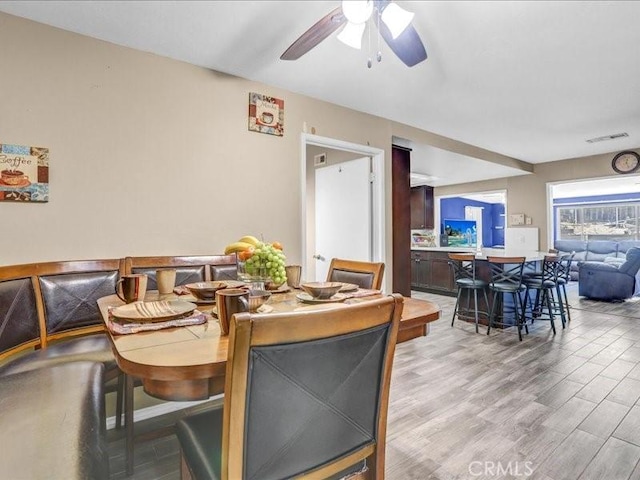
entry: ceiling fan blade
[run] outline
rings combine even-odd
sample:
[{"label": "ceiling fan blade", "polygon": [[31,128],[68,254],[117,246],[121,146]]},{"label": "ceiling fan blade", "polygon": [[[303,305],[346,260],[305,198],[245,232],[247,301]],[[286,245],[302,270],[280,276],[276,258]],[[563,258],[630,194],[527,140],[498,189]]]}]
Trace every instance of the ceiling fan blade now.
[{"label": "ceiling fan blade", "polygon": [[398,58],[408,66],[411,67],[427,59],[427,54],[424,46],[416,30],[411,24],[394,40],[389,29],[384,23],[380,21],[378,16],[374,16],[376,24],[383,38],[390,48],[398,57]]},{"label": "ceiling fan blade", "polygon": [[296,60],[316,46],[330,35],[346,22],[346,18],[342,12],[342,8],[338,7],[320,20],[299,37],[280,57],[281,60]]}]

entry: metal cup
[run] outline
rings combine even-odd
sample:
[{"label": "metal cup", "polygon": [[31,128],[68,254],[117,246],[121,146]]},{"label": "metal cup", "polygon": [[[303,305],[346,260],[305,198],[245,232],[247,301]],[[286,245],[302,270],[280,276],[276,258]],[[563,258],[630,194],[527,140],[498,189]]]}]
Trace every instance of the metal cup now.
[{"label": "metal cup", "polygon": [[227,289],[229,288],[216,291],[216,299],[217,315],[219,320],[221,332],[222,335],[228,335],[230,323],[233,314],[243,312],[249,311],[249,289]]},{"label": "metal cup", "polygon": [[131,303],[141,301],[143,301],[146,293],[147,285],[147,274],[130,274],[128,275],[123,275],[116,284],[115,291],[116,295],[123,301],[126,303]]}]

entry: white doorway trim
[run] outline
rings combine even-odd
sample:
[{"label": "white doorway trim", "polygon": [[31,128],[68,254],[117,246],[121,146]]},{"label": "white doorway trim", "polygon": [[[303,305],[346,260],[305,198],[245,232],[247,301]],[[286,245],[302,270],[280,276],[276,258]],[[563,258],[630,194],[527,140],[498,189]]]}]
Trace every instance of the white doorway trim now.
[{"label": "white doorway trim", "polygon": [[372,170],[373,174],[372,185],[372,261],[379,262],[384,262],[385,242],[385,199],[384,150],[377,148],[311,134],[301,133],[300,169],[301,197],[301,261],[303,276],[307,273],[309,264],[307,238],[307,193],[306,178],[307,170],[306,147],[310,145],[351,152],[372,157]]}]

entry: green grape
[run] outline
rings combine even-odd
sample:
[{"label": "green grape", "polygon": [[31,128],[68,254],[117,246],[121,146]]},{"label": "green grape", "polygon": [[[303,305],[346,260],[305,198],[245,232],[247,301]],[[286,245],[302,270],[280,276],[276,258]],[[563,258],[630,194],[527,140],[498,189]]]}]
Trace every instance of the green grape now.
[{"label": "green grape", "polygon": [[277,249],[270,244],[266,243],[261,243],[255,247],[252,257],[246,260],[245,265],[245,271],[248,275],[257,276],[268,276],[275,284],[282,284],[286,280],[285,267],[286,256],[281,250]]}]

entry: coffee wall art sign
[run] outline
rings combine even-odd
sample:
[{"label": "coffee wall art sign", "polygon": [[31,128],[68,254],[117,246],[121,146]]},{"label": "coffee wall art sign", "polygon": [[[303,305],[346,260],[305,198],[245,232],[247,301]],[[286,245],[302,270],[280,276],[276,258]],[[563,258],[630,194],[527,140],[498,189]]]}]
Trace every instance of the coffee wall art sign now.
[{"label": "coffee wall art sign", "polygon": [[0,201],[37,202],[48,202],[49,192],[49,148],[7,144],[0,144]]},{"label": "coffee wall art sign", "polygon": [[284,130],[284,100],[251,92],[249,95],[249,130],[279,136],[283,136]]}]

